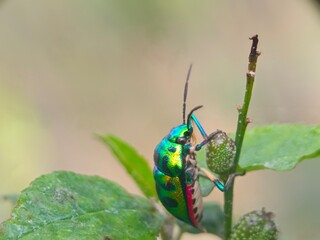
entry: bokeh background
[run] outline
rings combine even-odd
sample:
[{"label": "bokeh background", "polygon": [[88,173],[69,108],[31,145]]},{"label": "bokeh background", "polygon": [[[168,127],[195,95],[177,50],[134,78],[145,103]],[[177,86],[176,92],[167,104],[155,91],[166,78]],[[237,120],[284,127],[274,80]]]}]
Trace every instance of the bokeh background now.
[{"label": "bokeh background", "polygon": [[[27,187],[30,182],[40,175],[57,170],[68,170],[91,175],[99,175],[119,183],[132,193],[142,194],[107,149],[95,138],[95,134],[112,133],[126,140],[152,163],[153,148],[169,130],[182,122],[182,98],[184,82],[189,64],[193,61],[194,65],[190,81],[188,104],[189,108],[202,103],[205,107],[196,114],[208,132],[219,128],[231,133],[235,130],[237,115],[236,106],[242,102],[244,92],[247,58],[250,46],[249,36],[258,33],[260,38],[259,49],[263,52],[258,62],[257,75],[250,112],[253,122],[250,127],[272,123],[292,123],[319,124],[320,110],[320,9],[313,1],[289,0],[198,1],[98,0],[51,0],[7,1],[0,3],[0,194],[16,193]],[[319,159],[304,162],[292,171],[280,173],[269,171],[252,172],[237,180],[235,203],[235,216],[263,207],[276,213],[276,221],[281,231],[281,240],[320,239],[320,193],[318,184],[320,163]],[[0,221],[9,217],[10,203],[0,201]],[[222,202],[222,194],[217,191],[207,199]],[[204,233],[196,239],[213,239]],[[189,234],[184,239],[195,239]]]}]

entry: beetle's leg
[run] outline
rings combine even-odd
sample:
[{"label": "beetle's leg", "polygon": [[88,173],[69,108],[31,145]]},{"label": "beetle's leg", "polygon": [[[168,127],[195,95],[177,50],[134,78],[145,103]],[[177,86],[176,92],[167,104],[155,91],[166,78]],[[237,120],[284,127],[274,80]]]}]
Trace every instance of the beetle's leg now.
[{"label": "beetle's leg", "polygon": [[194,114],[192,114],[191,117],[192,120],[195,124],[199,130],[204,139],[206,139],[208,136],[200,123]]},{"label": "beetle's leg", "polygon": [[226,184],[224,184],[219,180],[210,172],[207,169],[203,168],[199,168],[200,171],[204,173],[207,178],[212,181],[219,190],[223,192],[227,191],[230,187],[233,181],[236,176],[242,176],[246,173],[244,172],[240,173],[236,173],[230,174],[227,180]]},{"label": "beetle's leg", "polygon": [[194,114],[191,114],[190,121],[192,120],[195,124],[199,130],[201,134],[204,139],[203,141],[195,146],[195,149],[191,149],[191,151],[198,151],[213,138],[219,133],[223,132],[219,130],[218,130],[214,132],[209,135],[207,135],[204,129],[200,123],[199,121]]},{"label": "beetle's leg", "polygon": [[198,151],[206,144],[219,134],[223,132],[220,130],[216,130],[216,131],[212,133],[208,136],[200,143],[195,146],[195,151]]},{"label": "beetle's leg", "polygon": [[197,151],[201,150],[202,147],[214,138],[217,134],[222,133],[222,131],[220,130],[216,130],[216,131],[212,133],[208,136],[200,143],[196,145],[189,148],[189,152],[191,153],[195,153],[193,152]]},{"label": "beetle's leg", "polygon": [[204,168],[200,168],[199,166],[199,170],[203,173],[204,173],[207,178],[215,184],[215,186],[217,186],[219,190],[223,192],[225,191],[225,187],[223,183],[222,183],[216,178],[215,177],[213,174],[206,169]]},{"label": "beetle's leg", "polygon": [[227,180],[225,186],[224,184],[225,190],[226,192],[230,187],[233,181],[236,176],[244,176],[246,172],[244,171],[242,172],[237,172],[229,175],[228,179]]},{"label": "beetle's leg", "polygon": [[[193,158],[189,155],[191,154],[188,154],[186,157],[186,162],[190,162],[193,166],[196,166],[197,165],[197,161]],[[194,149],[193,147],[193,151],[194,153]],[[190,152],[192,150],[191,148]]]}]

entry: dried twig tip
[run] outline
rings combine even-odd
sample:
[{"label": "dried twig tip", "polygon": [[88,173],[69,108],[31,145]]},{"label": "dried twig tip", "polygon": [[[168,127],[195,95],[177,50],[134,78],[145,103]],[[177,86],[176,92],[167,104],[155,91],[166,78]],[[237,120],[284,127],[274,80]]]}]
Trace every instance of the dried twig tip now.
[{"label": "dried twig tip", "polygon": [[257,48],[259,40],[258,39],[258,35],[255,35],[250,38],[248,39],[252,40],[252,44],[250,53],[249,57],[249,61],[251,62],[250,60],[257,57],[258,53],[257,55]]},{"label": "dried twig tip", "polygon": [[255,35],[251,37],[248,38],[251,40],[258,39],[258,34]]}]

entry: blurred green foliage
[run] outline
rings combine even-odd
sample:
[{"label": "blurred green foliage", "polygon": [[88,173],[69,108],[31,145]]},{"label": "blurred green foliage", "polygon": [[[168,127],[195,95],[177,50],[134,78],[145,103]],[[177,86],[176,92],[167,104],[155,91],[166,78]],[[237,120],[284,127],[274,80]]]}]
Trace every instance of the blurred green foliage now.
[{"label": "blurred green foliage", "polygon": [[[105,162],[100,158],[112,159],[93,138],[92,132],[111,132],[134,144],[151,164],[154,146],[172,126],[182,121],[180,112],[183,80],[187,65],[193,60],[195,65],[190,88],[189,107],[204,103],[205,109],[199,114],[207,129],[223,129],[228,132],[234,132],[235,105],[241,101],[243,82],[241,76],[245,67],[247,48],[243,48],[251,34],[258,33],[263,40],[262,45],[263,63],[258,68],[259,80],[256,84],[250,116],[254,119],[252,125],[274,122],[319,124],[319,73],[318,67],[320,34],[319,27],[319,11],[311,1],[290,0],[286,1],[188,1],[160,2],[104,0],[83,1],[53,1],[31,0],[27,1],[2,1],[0,12],[0,32],[1,36],[0,53],[0,130],[0,194],[18,192],[38,175],[58,169],[66,169],[105,176],[120,183],[132,192],[139,193],[139,189],[132,185],[116,160]],[[316,192],[319,161],[311,161],[301,165],[292,172],[278,174],[271,171],[249,174],[247,180],[239,181],[239,188],[249,188],[258,193],[253,197],[247,192],[238,194],[239,210],[244,211],[263,202],[268,209],[275,209],[283,232],[288,233],[289,240],[320,239],[319,233],[315,230],[320,223],[315,210],[319,208],[320,194]],[[8,218],[11,205],[0,202],[0,219]],[[312,219],[302,223],[297,216]]]}]

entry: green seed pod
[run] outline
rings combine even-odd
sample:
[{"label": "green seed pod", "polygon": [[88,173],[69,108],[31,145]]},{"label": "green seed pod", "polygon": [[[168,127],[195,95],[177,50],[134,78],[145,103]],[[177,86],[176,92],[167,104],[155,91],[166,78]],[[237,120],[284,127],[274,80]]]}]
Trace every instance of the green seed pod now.
[{"label": "green seed pod", "polygon": [[236,147],[234,141],[230,138],[229,138],[225,132],[221,132],[206,145],[206,159],[208,168],[213,172],[217,174],[222,175],[228,174],[232,167],[234,162],[234,158],[236,151]]},{"label": "green seed pod", "polygon": [[233,227],[231,235],[230,240],[278,240],[278,230],[272,218],[273,218],[274,214],[270,212],[267,212],[263,209],[259,211],[253,211],[242,216],[237,224]]}]

